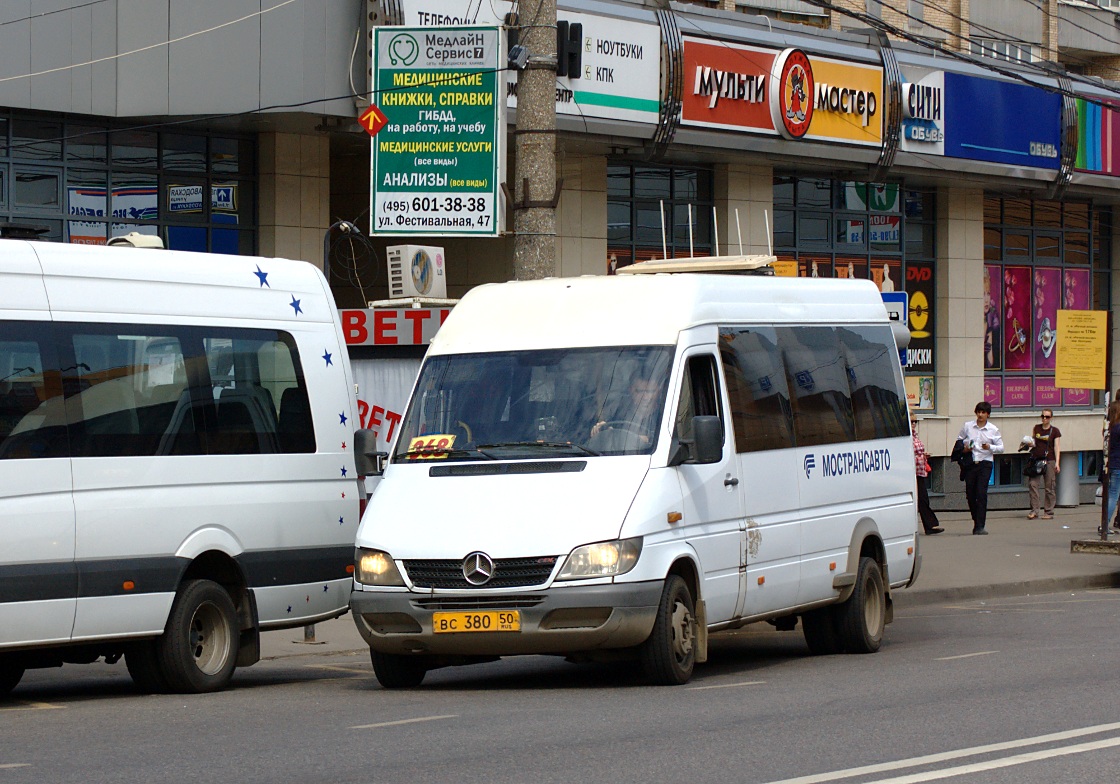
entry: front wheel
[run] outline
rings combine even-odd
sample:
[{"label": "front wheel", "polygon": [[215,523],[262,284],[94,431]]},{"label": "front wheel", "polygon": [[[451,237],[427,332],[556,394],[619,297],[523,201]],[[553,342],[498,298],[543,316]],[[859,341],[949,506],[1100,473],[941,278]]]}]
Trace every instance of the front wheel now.
[{"label": "front wheel", "polygon": [[686,683],[691,677],[695,664],[697,636],[697,624],[694,600],[685,581],[679,575],[670,575],[665,583],[651,636],[641,646],[639,656],[643,672],[652,683],[663,685],[677,685]]},{"label": "front wheel", "polygon": [[850,653],[871,653],[879,651],[886,623],[886,595],[881,568],[875,559],[865,556],[860,558],[854,590],[848,600],[836,607],[837,630],[844,649]]},{"label": "front wheel", "polygon": [[219,690],[228,685],[236,665],[239,637],[236,610],[228,593],[218,584],[209,580],[191,580],[182,586],[173,603],[165,634],[157,641],[160,669],[171,691],[186,693],[201,693]]},{"label": "front wheel", "polygon": [[383,688],[389,689],[412,688],[419,686],[422,682],[427,672],[427,667],[422,657],[382,653],[371,649],[371,660],[376,678]]},{"label": "front wheel", "polygon": [[0,699],[9,694],[19,683],[25,671],[24,667],[16,665],[12,659],[6,657],[0,656]]}]

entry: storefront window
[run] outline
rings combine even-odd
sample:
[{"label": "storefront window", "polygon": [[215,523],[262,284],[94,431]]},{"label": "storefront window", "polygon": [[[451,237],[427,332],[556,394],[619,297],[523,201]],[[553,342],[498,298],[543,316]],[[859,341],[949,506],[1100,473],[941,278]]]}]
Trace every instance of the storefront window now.
[{"label": "storefront window", "polygon": [[883,292],[907,291],[911,342],[907,352],[906,383],[911,404],[927,410],[935,409],[934,366],[933,264],[935,256],[935,193],[907,188],[902,184],[805,178],[779,174],[774,177],[774,230],[775,252],[781,259],[796,260],[798,275],[809,277],[849,277],[872,280]]},{"label": "storefront window", "polygon": [[707,169],[613,163],[608,166],[608,254],[607,271],[639,261],[661,258],[664,252],[671,258],[713,255],[713,196],[712,173]]},{"label": "storefront window", "polygon": [[103,245],[110,237],[133,231],[161,236],[168,248],[249,254],[256,250],[255,141],[251,136],[238,137],[109,127],[86,120],[82,123],[22,117],[16,112],[0,112],[0,221],[47,228],[41,239]]},{"label": "storefront window", "polygon": [[[990,197],[985,199],[985,265],[983,278],[985,399],[994,406],[1008,409],[1033,407],[1086,406],[1098,402],[1099,393],[1086,389],[1061,389],[1054,386],[1054,372],[1061,347],[1057,339],[1058,310],[1108,309],[1107,250],[1110,225],[1107,213],[1085,204]],[[1091,215],[1095,218],[1094,252],[1099,258],[1091,257],[1088,227]],[[1090,267],[1102,264],[1102,273],[1093,276]]]}]

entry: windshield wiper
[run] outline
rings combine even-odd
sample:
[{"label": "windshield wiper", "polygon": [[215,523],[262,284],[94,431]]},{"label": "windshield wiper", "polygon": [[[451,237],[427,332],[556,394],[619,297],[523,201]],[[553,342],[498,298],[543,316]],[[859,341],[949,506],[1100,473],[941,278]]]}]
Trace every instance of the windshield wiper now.
[{"label": "windshield wiper", "polygon": [[600,453],[582,446],[578,444],[565,442],[525,441],[518,442],[504,442],[489,444],[481,444],[476,448],[480,451],[495,448],[527,447],[575,450],[586,455],[593,456],[598,456]]},{"label": "windshield wiper", "polygon": [[491,460],[497,459],[478,448],[466,449],[459,449],[447,447],[435,447],[431,448],[394,454],[394,460],[400,459],[408,461],[420,461],[434,456],[445,457],[468,457],[477,454]]}]

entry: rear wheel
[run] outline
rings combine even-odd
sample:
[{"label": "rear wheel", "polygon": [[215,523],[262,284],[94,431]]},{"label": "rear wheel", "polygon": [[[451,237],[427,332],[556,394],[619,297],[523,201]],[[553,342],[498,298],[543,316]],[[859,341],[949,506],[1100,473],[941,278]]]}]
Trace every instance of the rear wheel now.
[{"label": "rear wheel", "polygon": [[802,630],[811,655],[831,655],[843,653],[843,646],[837,628],[836,608],[832,605],[807,612],[801,616]]},{"label": "rear wheel", "polygon": [[0,656],[0,698],[4,697],[12,691],[20,681],[24,672],[24,667],[16,665],[12,659]]},{"label": "rear wheel", "polygon": [[412,688],[419,686],[422,682],[428,670],[423,657],[381,653],[371,649],[371,660],[376,678],[383,688],[389,689]]},{"label": "rear wheel", "polygon": [[886,623],[886,602],[885,585],[880,566],[875,559],[865,556],[860,559],[855,588],[847,601],[836,607],[838,634],[845,650],[850,653],[870,653],[879,651]]},{"label": "rear wheel", "polygon": [[191,580],[182,586],[173,604],[165,633],[156,643],[160,669],[171,691],[186,693],[199,693],[219,690],[228,685],[236,664],[239,640],[236,610],[227,592],[218,584],[209,580]]},{"label": "rear wheel", "polygon": [[652,683],[664,685],[676,685],[686,683],[691,677],[695,664],[697,629],[694,600],[684,580],[679,575],[670,575],[665,582],[653,630],[649,638],[640,647],[640,660],[644,673]]}]

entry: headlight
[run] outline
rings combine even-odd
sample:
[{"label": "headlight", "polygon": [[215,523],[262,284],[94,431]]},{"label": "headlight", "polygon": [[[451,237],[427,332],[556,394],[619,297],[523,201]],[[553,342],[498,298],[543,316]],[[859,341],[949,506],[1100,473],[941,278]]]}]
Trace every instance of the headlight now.
[{"label": "headlight", "polygon": [[557,579],[562,580],[621,575],[629,571],[635,566],[642,548],[642,537],[590,544],[576,548],[568,557]]},{"label": "headlight", "polygon": [[358,548],[356,552],[356,578],[358,582],[365,585],[380,586],[404,586],[404,581],[392,558],[388,553],[377,550]]}]

